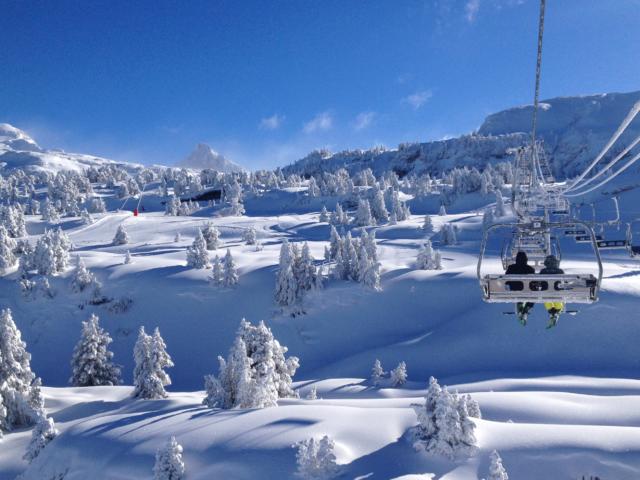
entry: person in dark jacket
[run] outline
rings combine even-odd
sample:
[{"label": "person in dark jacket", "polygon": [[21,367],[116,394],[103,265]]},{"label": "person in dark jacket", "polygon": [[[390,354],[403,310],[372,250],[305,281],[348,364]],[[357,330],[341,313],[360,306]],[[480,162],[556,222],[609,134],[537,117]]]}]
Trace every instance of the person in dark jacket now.
[{"label": "person in dark jacket", "polygon": [[[549,314],[549,322],[546,328],[549,329],[557,325],[560,314],[564,308],[564,304],[561,302],[545,302],[544,305]],[[559,261],[554,255],[550,255],[545,258],[544,264],[545,268],[540,271],[540,274],[545,275],[564,274],[563,270],[559,268]]]},{"label": "person in dark jacket", "polygon": [[[535,270],[532,266],[528,265],[528,258],[525,252],[519,251],[516,256],[515,263],[508,266],[505,273],[508,275],[530,275],[535,274]],[[525,326],[527,322],[528,313],[534,305],[534,303],[520,303],[522,302],[516,304],[516,313],[521,324]],[[506,283],[511,291],[520,291],[524,289],[523,282],[515,281]]]}]

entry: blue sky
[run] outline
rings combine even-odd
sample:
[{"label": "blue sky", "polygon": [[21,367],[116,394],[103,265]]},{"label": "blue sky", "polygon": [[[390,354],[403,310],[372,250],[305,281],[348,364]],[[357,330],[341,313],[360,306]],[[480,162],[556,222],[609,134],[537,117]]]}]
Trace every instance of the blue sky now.
[{"label": "blue sky", "polygon": [[[322,0],[134,1],[48,1],[4,0],[0,20],[0,120],[25,129],[43,146],[139,162],[173,164],[187,155],[197,142],[204,142],[250,169],[287,164],[317,147],[339,150],[435,139],[472,131],[489,112],[531,102],[537,28],[538,0]],[[543,64],[542,97],[640,90],[640,0],[548,0]]]}]

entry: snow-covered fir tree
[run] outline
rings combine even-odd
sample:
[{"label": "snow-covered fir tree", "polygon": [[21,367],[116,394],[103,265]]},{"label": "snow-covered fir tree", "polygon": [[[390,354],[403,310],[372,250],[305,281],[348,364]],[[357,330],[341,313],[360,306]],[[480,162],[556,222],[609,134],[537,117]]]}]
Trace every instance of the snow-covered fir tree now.
[{"label": "snow-covered fir tree", "polygon": [[113,244],[116,245],[124,245],[129,243],[129,238],[126,229],[125,230],[124,224],[120,224],[117,229],[116,233],[113,240]]},{"label": "snow-covered fir tree", "polygon": [[465,397],[465,401],[467,406],[467,410],[470,417],[475,418],[481,419],[482,416],[478,402],[474,399],[468,394]]},{"label": "snow-covered fir tree", "polygon": [[387,209],[385,204],[384,195],[382,191],[377,184],[375,184],[372,191],[372,198],[370,204],[371,212],[375,220],[379,223],[386,223],[389,219],[389,213]]},{"label": "snow-covered fir tree", "polygon": [[164,387],[170,385],[171,381],[169,376],[164,370],[174,365],[169,355],[166,350],[166,346],[161,336],[158,328],[156,328],[153,335],[146,334],[144,327],[140,327],[138,338],[134,348],[134,358],[135,362],[134,375],[134,396],[143,399],[154,399],[165,398],[167,395]]},{"label": "snow-covered fir tree", "polygon": [[227,288],[237,285],[239,278],[236,265],[229,248],[227,251],[223,260],[223,278],[222,285]]},{"label": "snow-covered fir tree", "polygon": [[256,231],[254,227],[250,227],[243,231],[243,241],[248,245],[256,245],[257,241]]},{"label": "snow-covered fir tree", "polygon": [[4,273],[8,269],[16,265],[17,259],[14,253],[17,246],[16,242],[9,234],[6,228],[2,225],[0,225],[0,273]]},{"label": "snow-covered fir tree", "polygon": [[243,319],[232,347],[226,361],[219,356],[219,377],[211,375],[205,377],[205,387],[207,394],[203,403],[212,408],[260,408],[276,406],[278,398],[295,397],[296,395],[292,387],[292,379],[299,365],[298,357],[285,357],[287,349],[274,338],[270,329],[262,322],[255,326]]},{"label": "snow-covered fir tree", "polygon": [[439,250],[435,250],[434,255],[434,260],[435,268],[436,270],[440,270],[443,268],[442,265],[442,258],[441,253]]},{"label": "snow-covered fir tree", "polygon": [[503,217],[507,214],[506,209],[502,195],[502,191],[498,190],[496,192],[496,202],[494,212],[495,217]]},{"label": "snow-covered fir tree", "polygon": [[402,202],[399,197],[399,193],[397,190],[393,190],[391,194],[392,213],[396,221],[403,221],[408,219],[410,215],[409,209],[405,202]]},{"label": "snow-covered fir tree", "polygon": [[4,227],[10,237],[15,238],[23,237],[27,235],[26,226],[23,209],[21,208],[21,204],[11,205],[0,206],[0,225]]},{"label": "snow-covered fir tree", "polygon": [[181,205],[180,199],[175,196],[176,195],[172,195],[166,200],[165,211],[165,215],[174,216],[178,216]]},{"label": "snow-covered fir tree", "polygon": [[88,202],[87,208],[89,212],[94,213],[102,213],[106,212],[106,205],[104,201],[101,197],[93,197],[95,198],[91,198]]},{"label": "snow-covered fir tree", "polygon": [[64,271],[68,264],[69,252],[72,246],[68,236],[59,228],[55,230],[46,230],[44,234],[37,241],[30,264],[40,275],[52,275]]},{"label": "snow-covered fir tree", "polygon": [[360,226],[368,226],[373,224],[373,221],[369,202],[365,199],[360,199],[359,201],[355,219],[355,225]]},{"label": "snow-covered fir tree", "polygon": [[317,392],[317,388],[314,384],[311,389],[309,391],[306,397],[307,400],[317,400],[318,398]]},{"label": "snow-covered fir tree", "polygon": [[51,202],[47,196],[43,202],[41,206],[42,220],[50,224],[57,224],[60,220],[60,214],[54,203]]},{"label": "snow-covered fir tree", "polygon": [[212,266],[212,273],[209,279],[211,284],[217,287],[222,285],[224,277],[222,263],[218,255],[216,255],[213,261]]},{"label": "snow-covered fir tree", "polygon": [[122,262],[126,265],[127,264],[131,264],[132,262],[132,258],[131,254],[129,250],[128,249],[125,253],[124,262]]},{"label": "snow-covered fir tree", "polygon": [[453,245],[457,244],[457,228],[453,224],[449,223],[445,223],[442,227],[440,234],[441,238],[442,245]]},{"label": "snow-covered fir tree", "polygon": [[154,480],[183,480],[185,473],[185,466],[182,455],[183,451],[183,447],[176,441],[175,437],[172,436],[166,444],[157,450],[155,458],[155,462],[153,470]]},{"label": "snow-covered fir tree", "polygon": [[431,376],[424,405],[414,405],[414,409],[417,415],[419,424],[416,428],[414,448],[452,458],[459,456],[469,456],[474,454],[476,450],[475,425],[468,413],[466,397],[450,393],[446,388],[441,388],[436,380]]},{"label": "snow-covered fir tree", "polygon": [[341,247],[341,239],[334,225],[331,225],[330,232],[330,258],[336,260],[337,254]]},{"label": "snow-covered fir tree", "polygon": [[290,244],[285,237],[282,243],[280,251],[279,268],[276,276],[275,299],[278,304],[284,307],[295,304],[297,297],[297,285],[294,273],[294,255]]},{"label": "snow-covered fir tree", "polygon": [[209,255],[206,243],[202,231],[198,229],[195,239],[191,246],[187,248],[186,254],[187,262],[187,266],[192,268],[201,269],[210,267]]},{"label": "snow-covered fir tree", "polygon": [[424,234],[429,234],[433,232],[433,226],[432,219],[430,215],[425,215],[423,223],[422,230],[426,233]]},{"label": "snow-covered fir tree", "polygon": [[379,386],[381,379],[385,376],[385,372],[379,359],[376,359],[372,368],[371,376],[371,380],[374,386]]},{"label": "snow-covered fir tree", "polygon": [[95,280],[95,276],[86,267],[81,257],[78,254],[76,257],[76,266],[72,280],[71,287],[74,292],[81,292],[85,290],[88,286],[92,285]]},{"label": "snow-covered fir tree", "polygon": [[318,221],[322,223],[330,221],[329,220],[329,215],[325,205],[324,207],[324,204],[319,215],[319,219]]},{"label": "snow-covered fir tree", "polygon": [[439,209],[439,216],[446,216],[447,214],[446,209],[444,204],[441,204],[440,208]]},{"label": "snow-covered fir tree", "polygon": [[300,442],[296,445],[297,449],[296,457],[297,467],[297,476],[305,480],[327,480],[336,477],[339,472],[339,468],[336,462],[335,449],[335,442],[326,435],[319,439],[311,438]]},{"label": "snow-covered fir tree", "polygon": [[490,455],[489,475],[486,480],[510,480],[507,472],[503,465],[502,460],[499,454],[496,450],[493,450]]},{"label": "snow-covered fir tree", "polygon": [[358,261],[358,280],[364,285],[372,289],[377,291],[381,289],[380,284],[380,270],[379,272],[380,263],[369,257],[366,246],[363,244],[360,248],[360,253]]},{"label": "snow-covered fir tree", "polygon": [[202,234],[206,243],[206,250],[216,250],[220,245],[219,237],[220,233],[218,229],[210,223],[207,223],[202,229]]},{"label": "snow-covered fir tree", "polygon": [[433,248],[430,240],[427,239],[420,249],[418,254],[416,263],[418,269],[427,270],[432,270],[441,268],[436,260],[436,253]]},{"label": "snow-covered fir tree", "polygon": [[[30,362],[31,357],[26,348],[26,344],[21,338],[21,334],[13,319],[10,309],[0,310],[0,394],[3,406],[0,410],[0,430],[6,431],[21,427],[32,425],[40,414],[43,413],[39,407],[42,403],[38,397],[39,391],[39,383],[31,369]],[[33,392],[36,387],[38,392]]]},{"label": "snow-covered fir tree", "polygon": [[406,363],[402,360],[395,369],[391,370],[390,375],[391,382],[392,386],[396,387],[401,386],[405,384],[407,380],[407,372]]},{"label": "snow-covered fir tree", "polygon": [[348,218],[341,205],[338,201],[335,211],[331,215],[329,220],[331,224],[336,225],[344,225],[348,224]]},{"label": "snow-covered fir tree", "polygon": [[85,208],[81,210],[80,215],[83,224],[86,225],[90,225],[94,223],[94,221],[91,215],[86,208]]},{"label": "snow-covered fir tree", "polygon": [[71,363],[72,369],[72,375],[68,382],[73,386],[79,387],[92,386],[112,386],[120,384],[120,367],[112,362],[113,354],[108,348],[112,340],[108,333],[100,327],[98,317],[92,314],[88,321],[82,323],[81,338],[75,346]]},{"label": "snow-covered fir tree", "polygon": [[55,424],[53,419],[43,414],[39,416],[33,429],[30,441],[27,447],[26,453],[24,454],[23,459],[30,463],[34,460],[49,443],[59,435],[59,431],[55,428]]}]

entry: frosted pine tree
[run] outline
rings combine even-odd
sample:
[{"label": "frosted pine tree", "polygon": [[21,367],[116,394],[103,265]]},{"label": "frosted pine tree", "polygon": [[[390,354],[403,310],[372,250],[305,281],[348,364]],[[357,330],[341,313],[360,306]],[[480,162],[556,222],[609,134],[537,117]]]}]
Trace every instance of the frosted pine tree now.
[{"label": "frosted pine tree", "polygon": [[127,264],[131,264],[132,262],[132,258],[131,254],[129,250],[127,250],[125,254],[124,262],[125,266]]},{"label": "frosted pine tree", "polygon": [[372,368],[371,379],[372,382],[374,386],[379,386],[381,379],[385,376],[385,372],[379,359],[376,359]]},{"label": "frosted pine tree", "polygon": [[153,471],[154,475],[154,480],[183,480],[185,472],[185,465],[182,457],[183,449],[181,445],[177,443],[176,439],[172,435],[167,444],[157,450]]},{"label": "frosted pine tree", "polygon": [[237,285],[239,279],[237,270],[236,265],[231,254],[230,249],[227,249],[227,251],[223,261],[223,281],[222,283],[224,287],[229,288]]},{"label": "frosted pine tree", "polygon": [[496,193],[496,203],[495,207],[494,212],[495,217],[503,217],[507,214],[501,190],[497,190]]},{"label": "frosted pine tree", "polygon": [[434,257],[434,253],[431,242],[428,238],[420,249],[418,254],[416,263],[418,269],[427,270],[432,270],[436,268],[436,265]]},{"label": "frosted pine tree", "polygon": [[379,269],[380,263],[370,258],[367,252],[366,246],[362,245],[360,248],[360,252],[358,270],[358,280],[364,285],[372,289],[377,291],[381,289],[380,284],[380,274]]},{"label": "frosted pine tree", "polygon": [[436,422],[435,412],[438,399],[442,393],[442,389],[434,377],[430,377],[427,392],[425,396],[425,401],[423,405],[413,405],[419,423],[415,431],[415,439],[414,448],[420,450],[431,451],[435,443],[436,436],[438,432],[438,428]]},{"label": "frosted pine tree", "polygon": [[75,269],[71,284],[72,290],[75,292],[83,292],[86,288],[92,284],[95,278],[93,274],[87,269],[81,257],[78,254],[76,257],[76,269]]},{"label": "frosted pine tree", "polygon": [[218,255],[216,255],[213,262],[212,267],[212,273],[209,279],[210,283],[215,286],[221,286],[223,283],[223,279],[224,277],[223,272],[222,263]]},{"label": "frosted pine tree", "polygon": [[71,363],[72,367],[72,375],[68,382],[74,387],[96,386],[112,386],[120,384],[120,368],[112,362],[113,354],[108,348],[112,340],[108,333],[99,326],[99,318],[95,315],[91,315],[90,319],[82,324],[82,330],[81,337],[75,347]]},{"label": "frosted pine tree", "polygon": [[15,241],[9,234],[6,228],[2,225],[0,225],[0,273],[4,273],[8,269],[14,266],[17,260],[14,251],[17,245]]},{"label": "frosted pine tree", "polygon": [[373,224],[370,206],[368,200],[364,199],[360,199],[358,204],[358,208],[356,212],[355,224],[359,226],[368,226]]},{"label": "frosted pine tree", "polygon": [[457,236],[456,229],[453,224],[449,223],[445,223],[440,231],[441,239],[443,245],[453,245],[457,244]]},{"label": "frosted pine tree", "polygon": [[187,266],[192,268],[201,269],[210,267],[209,256],[206,243],[202,231],[198,229],[196,236],[192,245],[188,247],[186,252],[187,262]]},{"label": "frosted pine tree", "polygon": [[148,399],[154,399],[165,398],[167,395],[164,387],[171,384],[169,376],[164,372],[164,368],[168,368],[173,366],[171,359],[166,351],[166,347],[157,327],[153,336],[146,334],[144,327],[140,327],[138,339],[134,348],[134,358],[135,362],[134,375],[134,396],[139,398]]},{"label": "frosted pine tree", "polygon": [[85,207],[81,212],[80,216],[83,224],[86,225],[90,225],[94,223],[94,221],[91,215]]},{"label": "frosted pine tree", "polygon": [[297,283],[295,278],[293,269],[294,259],[292,248],[286,238],[284,238],[280,251],[279,268],[276,277],[275,297],[276,303],[284,307],[294,304],[297,299]]},{"label": "frosted pine tree", "polygon": [[489,477],[488,475],[487,480],[510,480],[506,470],[503,465],[502,460],[500,456],[496,450],[493,450],[490,456]]},{"label": "frosted pine tree", "polygon": [[439,250],[435,250],[434,257],[434,262],[435,268],[436,270],[440,270],[443,268],[442,265],[442,258],[441,254]]},{"label": "frosted pine tree", "polygon": [[124,226],[124,224],[120,224],[117,229],[116,233],[113,240],[113,244],[117,246],[118,245],[124,245],[129,243],[129,239],[128,235]]},{"label": "frosted pine tree", "polygon": [[58,436],[59,432],[55,427],[55,424],[52,418],[40,415],[32,431],[31,439],[27,447],[27,451],[23,457],[27,462],[31,463],[52,440]]},{"label": "frosted pine tree", "polygon": [[306,397],[307,400],[317,400],[318,398],[317,391],[317,387],[314,385],[309,391]]},{"label": "frosted pine tree", "polygon": [[429,234],[433,232],[433,225],[432,220],[430,215],[425,215],[422,228],[425,233]]},{"label": "frosted pine tree", "polygon": [[331,225],[330,232],[330,259],[336,260],[337,254],[341,247],[341,239],[335,227],[336,226]]},{"label": "frosted pine tree", "polygon": [[325,205],[324,207],[324,204],[320,213],[319,219],[318,221],[322,223],[328,222],[329,220],[329,215]]},{"label": "frosted pine tree", "polygon": [[60,219],[60,214],[57,209],[55,205],[50,201],[48,197],[46,197],[41,206],[42,216],[42,220],[50,224],[55,224],[59,223]]},{"label": "frosted pine tree", "polygon": [[439,216],[446,216],[447,214],[446,209],[444,204],[443,203],[440,207],[439,212]]},{"label": "frosted pine tree", "polygon": [[296,281],[299,298],[305,293],[303,292],[310,290],[315,287],[316,281],[316,269],[314,263],[315,261],[311,253],[307,242],[304,242],[298,262],[298,267],[294,273],[296,274]]},{"label": "frosted pine tree", "polygon": [[206,250],[215,250],[220,246],[219,237],[220,234],[218,229],[210,223],[207,223],[202,229],[202,234],[206,243]]},{"label": "frosted pine tree", "polygon": [[10,309],[0,310],[0,394],[4,408],[5,416],[0,416],[0,430],[12,430],[13,428],[27,426],[33,424],[40,412],[33,409],[36,405],[29,401],[31,396],[35,378],[30,366],[31,355],[26,351],[26,344],[21,338],[21,334],[14,321]]},{"label": "frosted pine tree", "polygon": [[254,227],[250,227],[244,231],[243,235],[243,239],[247,245],[256,245],[257,241],[256,231]]},{"label": "frosted pine tree", "polygon": [[405,384],[407,380],[407,374],[406,363],[402,360],[395,369],[390,372],[390,377],[392,386],[396,387],[401,386]]},{"label": "frosted pine tree", "polygon": [[179,209],[181,205],[180,199],[175,196],[176,195],[171,195],[166,202],[165,215],[173,216],[177,216],[179,212]]},{"label": "frosted pine tree", "polygon": [[475,418],[481,419],[482,417],[481,411],[478,402],[474,399],[468,394],[465,397],[468,414],[470,417]]},{"label": "frosted pine tree", "polygon": [[389,213],[387,209],[385,204],[384,195],[382,191],[377,184],[373,188],[373,196],[371,202],[370,201],[371,212],[373,216],[377,221],[377,223],[386,223],[389,219]]},{"label": "frosted pine tree", "polygon": [[339,470],[334,452],[335,448],[335,443],[327,435],[319,439],[311,438],[300,442],[296,445],[297,449],[296,457],[297,467],[297,476],[305,480],[327,480],[333,478],[338,474]]}]

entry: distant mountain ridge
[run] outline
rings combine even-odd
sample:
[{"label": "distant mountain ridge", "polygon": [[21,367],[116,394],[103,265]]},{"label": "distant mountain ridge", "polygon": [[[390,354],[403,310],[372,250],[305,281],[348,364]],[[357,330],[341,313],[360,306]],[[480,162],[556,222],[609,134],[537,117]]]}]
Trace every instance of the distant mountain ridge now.
[{"label": "distant mountain ridge", "polygon": [[208,145],[203,143],[199,143],[196,148],[178,165],[182,167],[200,169],[209,169],[219,171],[217,172],[232,173],[239,172],[244,170],[241,166],[229,160],[221,154],[215,151]]},{"label": "distant mountain ridge", "polygon": [[[410,173],[423,173],[438,174],[456,167],[474,167],[483,168],[486,164],[510,160],[509,150],[528,142],[531,128],[532,106],[528,105],[508,109],[489,115],[476,132],[451,139],[419,143],[402,144],[399,148],[391,150],[379,149],[347,151],[336,153],[316,151],[284,168],[285,173],[313,174],[345,167],[350,171],[372,168],[377,174],[391,168],[402,175]],[[582,96],[553,98],[542,102],[538,119],[538,137],[543,140],[555,174],[560,178],[576,175],[594,158],[623,120],[631,108],[640,98],[640,91],[626,93],[616,93]],[[634,138],[640,134],[640,120],[636,119],[630,126],[611,152],[617,153]]]}]

